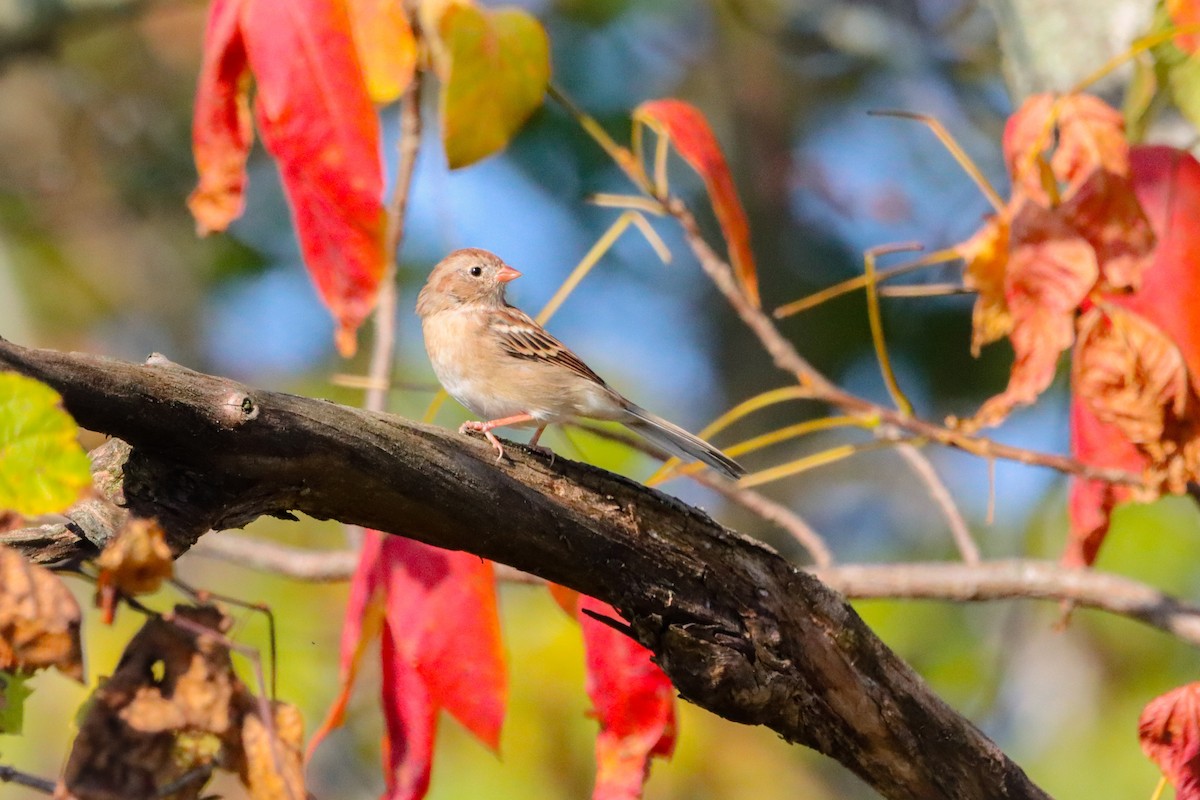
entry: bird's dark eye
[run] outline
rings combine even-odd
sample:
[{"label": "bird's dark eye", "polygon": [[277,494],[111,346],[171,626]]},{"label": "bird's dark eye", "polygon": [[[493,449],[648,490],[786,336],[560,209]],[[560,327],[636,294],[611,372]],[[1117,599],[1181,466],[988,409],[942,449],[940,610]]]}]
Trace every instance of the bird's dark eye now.
[{"label": "bird's dark eye", "polygon": [[478,266],[472,266],[469,271],[470,275],[474,277],[479,277],[482,273],[482,268]]}]

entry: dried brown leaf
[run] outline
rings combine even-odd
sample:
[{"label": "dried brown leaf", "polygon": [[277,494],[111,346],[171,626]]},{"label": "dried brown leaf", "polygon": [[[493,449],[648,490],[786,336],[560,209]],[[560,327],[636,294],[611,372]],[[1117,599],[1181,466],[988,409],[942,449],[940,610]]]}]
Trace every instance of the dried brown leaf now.
[{"label": "dried brown leaf", "polygon": [[279,702],[273,704],[274,747],[272,740],[272,733],[263,722],[257,702],[247,695],[247,710],[243,718],[240,743],[241,757],[238,767],[239,774],[254,800],[303,800],[305,796],[303,747],[304,741],[304,722],[300,711],[290,704]]},{"label": "dried brown leaf", "polygon": [[97,560],[100,571],[100,584],[113,586],[124,594],[132,595],[155,592],[165,579],[171,576],[173,565],[172,555],[161,526],[154,519],[136,518],[130,520],[107,545]]},{"label": "dried brown leaf", "polygon": [[83,674],[79,632],[81,615],[78,604],[61,580],[47,569],[30,563],[13,549],[0,545],[0,670],[23,672],[54,666],[70,677],[81,681]]},{"label": "dried brown leaf", "polygon": [[[159,790],[198,766],[215,760],[217,749],[210,737],[221,737],[239,724],[231,701],[236,692],[245,691],[232,671],[229,653],[217,636],[199,636],[162,617],[149,620],[129,643],[115,673],[95,691],[72,749],[63,778],[65,788],[80,800],[121,800],[132,797],[156,797]],[[177,607],[175,615],[216,631],[222,630],[225,618],[213,608]],[[199,780],[171,796],[182,800],[199,796],[204,782]]]}]

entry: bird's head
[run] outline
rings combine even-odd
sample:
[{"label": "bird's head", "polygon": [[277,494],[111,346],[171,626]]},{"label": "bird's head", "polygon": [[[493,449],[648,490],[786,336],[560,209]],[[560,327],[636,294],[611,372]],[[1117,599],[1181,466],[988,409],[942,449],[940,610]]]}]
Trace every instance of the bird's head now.
[{"label": "bird's head", "polygon": [[419,296],[416,309],[419,316],[424,317],[435,312],[469,304],[481,304],[487,306],[502,306],[505,302],[505,285],[522,274],[494,254],[485,250],[474,248],[455,250],[435,266]]}]

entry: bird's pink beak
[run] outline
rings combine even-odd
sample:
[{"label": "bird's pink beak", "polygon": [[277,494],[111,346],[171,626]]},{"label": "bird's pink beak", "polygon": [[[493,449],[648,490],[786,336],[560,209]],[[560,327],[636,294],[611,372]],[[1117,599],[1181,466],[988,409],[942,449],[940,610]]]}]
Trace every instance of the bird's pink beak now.
[{"label": "bird's pink beak", "polygon": [[497,274],[497,281],[502,284],[507,283],[521,276],[523,274],[515,269],[505,264]]}]

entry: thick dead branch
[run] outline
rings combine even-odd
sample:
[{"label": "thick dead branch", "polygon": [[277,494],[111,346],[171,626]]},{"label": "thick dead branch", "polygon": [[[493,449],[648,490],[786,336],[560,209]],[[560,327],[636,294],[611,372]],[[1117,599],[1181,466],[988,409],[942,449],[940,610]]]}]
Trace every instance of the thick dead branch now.
[{"label": "thick dead branch", "polygon": [[[559,457],[551,462],[512,444],[510,461],[497,465],[490,445],[403,419],[291,395],[262,391],[179,367],[158,357],[140,366],[86,355],[22,348],[0,340],[0,365],[43,380],[62,393],[66,407],[84,427],[124,439],[122,502],[133,514],[157,516],[180,552],[208,530],[239,526],[263,514],[285,515],[295,511],[401,534],[440,547],[469,551],[610,602],[619,609],[685,698],[730,720],[768,726],[788,739],[834,757],[890,798],[1040,798],[1045,796],[995,745],[936,696],[912,670],[879,641],[841,597],[764,546],[720,526],[700,511],[627,479]],[[73,553],[89,553],[94,544],[77,536]],[[60,542],[55,560],[72,552]],[[118,462],[122,447],[110,446]]]}]

